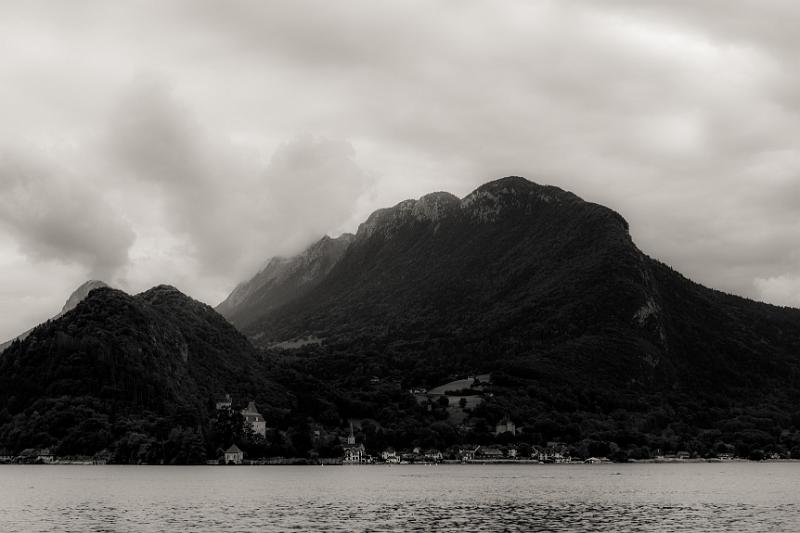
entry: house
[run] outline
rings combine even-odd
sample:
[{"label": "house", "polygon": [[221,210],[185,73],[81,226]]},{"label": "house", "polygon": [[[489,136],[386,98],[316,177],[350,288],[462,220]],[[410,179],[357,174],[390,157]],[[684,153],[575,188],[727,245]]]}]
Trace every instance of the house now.
[{"label": "house", "polygon": [[35,463],[52,463],[54,458],[54,457],[49,448],[40,449],[34,448],[29,448],[21,451],[19,458],[20,462],[28,464]]},{"label": "house", "polygon": [[224,452],[224,458],[225,464],[234,464],[238,465],[242,463],[244,456],[244,452],[237,447],[235,443]]},{"label": "house", "polygon": [[354,436],[352,422],[350,425],[350,433],[347,439],[347,443],[342,446],[344,453],[343,464],[361,464],[367,462],[367,458],[365,453],[365,449],[362,443],[357,444]]},{"label": "house", "polygon": [[416,455],[410,452],[402,452],[400,458],[400,464],[412,464],[421,459]]},{"label": "house", "polygon": [[344,456],[343,461],[344,464],[361,464],[367,462],[364,445],[360,443],[356,444],[347,444],[343,445]]},{"label": "house", "polygon": [[676,455],[677,455],[677,458],[681,460],[685,460],[691,458],[691,453],[687,451],[678,451]]},{"label": "house", "polygon": [[477,452],[480,450],[480,446],[470,445],[466,445],[461,447],[458,451],[458,455],[461,460],[465,462],[475,460]]},{"label": "house", "polygon": [[437,463],[443,461],[443,455],[440,450],[434,449],[429,449],[424,452],[423,456],[425,461]]},{"label": "house", "polygon": [[5,464],[13,462],[15,456],[8,449],[4,448],[0,448],[0,464]]},{"label": "house", "polygon": [[393,448],[388,448],[381,453],[381,459],[386,463],[392,464],[396,464],[400,463],[400,457],[397,453]]},{"label": "house", "polygon": [[572,461],[569,455],[568,448],[565,443],[552,441],[547,443],[546,447],[542,449],[534,450],[532,457],[543,463],[563,463]]},{"label": "house", "polygon": [[244,418],[244,424],[250,427],[254,433],[261,435],[262,437],[266,437],[266,423],[262,415],[258,412],[254,401],[250,401],[247,407],[240,412]]},{"label": "house", "polygon": [[230,394],[226,394],[223,396],[217,397],[215,401],[215,407],[217,411],[230,410],[232,406],[232,400]]},{"label": "house", "polygon": [[496,424],[495,435],[499,435],[508,432],[516,436],[516,427],[514,422],[506,415],[501,421]]},{"label": "house", "polygon": [[496,460],[505,458],[501,449],[493,446],[485,446],[487,447],[480,446],[476,453],[476,457],[483,459]]},{"label": "house", "polygon": [[40,462],[48,464],[53,462],[55,457],[50,448],[43,448],[38,451],[37,462]]}]

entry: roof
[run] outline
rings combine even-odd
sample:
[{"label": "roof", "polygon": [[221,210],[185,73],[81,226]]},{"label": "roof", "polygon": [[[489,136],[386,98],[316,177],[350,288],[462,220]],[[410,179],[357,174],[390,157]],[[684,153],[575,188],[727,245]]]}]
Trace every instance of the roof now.
[{"label": "roof", "polygon": [[260,414],[257,409],[254,401],[250,401],[247,407],[246,408],[241,410],[241,414],[245,416],[250,415],[256,415],[260,416]]},{"label": "roof", "polygon": [[235,445],[237,444],[234,444],[228,448],[225,452],[226,453],[243,453],[241,449],[237,448],[239,447]]},{"label": "roof", "polygon": [[499,449],[491,447],[482,447],[481,446],[480,451],[483,455],[502,455],[502,451]]}]

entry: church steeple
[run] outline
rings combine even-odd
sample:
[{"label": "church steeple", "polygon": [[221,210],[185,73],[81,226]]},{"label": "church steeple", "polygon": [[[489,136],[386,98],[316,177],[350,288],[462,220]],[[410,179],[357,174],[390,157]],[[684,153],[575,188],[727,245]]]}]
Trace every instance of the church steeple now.
[{"label": "church steeple", "polygon": [[354,434],[352,420],[350,423],[350,433],[346,442],[350,445],[354,445],[355,443],[355,438]]}]

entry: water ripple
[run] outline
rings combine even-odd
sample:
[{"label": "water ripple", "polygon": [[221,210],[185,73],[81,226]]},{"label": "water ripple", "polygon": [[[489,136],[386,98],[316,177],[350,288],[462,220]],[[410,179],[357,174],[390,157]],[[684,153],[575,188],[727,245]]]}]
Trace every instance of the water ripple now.
[{"label": "water ripple", "polygon": [[796,492],[799,464],[765,465],[736,464],[728,466],[615,465],[613,470],[600,466],[536,467],[493,466],[324,468],[300,467],[229,468],[225,467],[45,467],[25,466],[0,468],[0,529],[11,533],[48,532],[263,532],[296,531],[353,532],[563,532],[781,532],[800,531],[800,498]]}]

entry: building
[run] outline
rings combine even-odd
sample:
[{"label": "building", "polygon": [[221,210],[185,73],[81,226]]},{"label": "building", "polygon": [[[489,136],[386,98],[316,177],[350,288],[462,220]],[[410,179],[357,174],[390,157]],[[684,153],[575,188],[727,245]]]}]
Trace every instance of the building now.
[{"label": "building", "polygon": [[232,400],[230,394],[226,394],[223,396],[217,397],[215,402],[216,410],[219,411],[226,410],[230,410],[232,406]]},{"label": "building", "polygon": [[496,424],[496,429],[495,434],[498,435],[508,432],[512,434],[512,435],[516,435],[516,427],[513,421],[506,415],[501,421]]},{"label": "building", "polygon": [[392,464],[396,464],[400,463],[400,457],[394,448],[388,448],[381,453],[381,458],[385,463]]},{"label": "building", "polygon": [[51,463],[54,461],[55,457],[53,453],[50,448],[43,448],[45,449],[40,449],[37,458],[38,461],[45,463]]},{"label": "building", "polygon": [[231,445],[224,453],[225,464],[242,464],[244,456],[244,452],[236,446],[236,444]]},{"label": "building", "polygon": [[350,433],[347,439],[347,443],[342,446],[344,453],[343,464],[361,464],[367,462],[364,445],[361,443],[356,444],[352,422],[350,425]]},{"label": "building", "polygon": [[440,450],[434,449],[429,449],[424,452],[423,456],[425,461],[433,462],[437,463],[443,461],[443,455]]},{"label": "building", "polygon": [[22,451],[19,456],[22,463],[52,463],[54,460],[54,455],[49,448],[40,449],[34,448],[29,448]]},{"label": "building", "polygon": [[546,447],[532,450],[531,457],[545,463],[563,463],[572,461],[569,453],[568,446],[564,442],[549,441]]},{"label": "building", "polygon": [[465,445],[460,447],[457,453],[459,458],[464,462],[476,460],[476,455],[480,448],[480,446],[472,445]]},{"label": "building", "polygon": [[240,412],[244,418],[244,424],[250,427],[254,433],[261,435],[262,437],[266,437],[266,424],[265,420],[259,412],[258,412],[254,401],[250,401],[247,407]]},{"label": "building", "polygon": [[476,458],[483,460],[499,460],[504,458],[504,454],[498,447],[492,446],[481,446],[476,453]]}]

